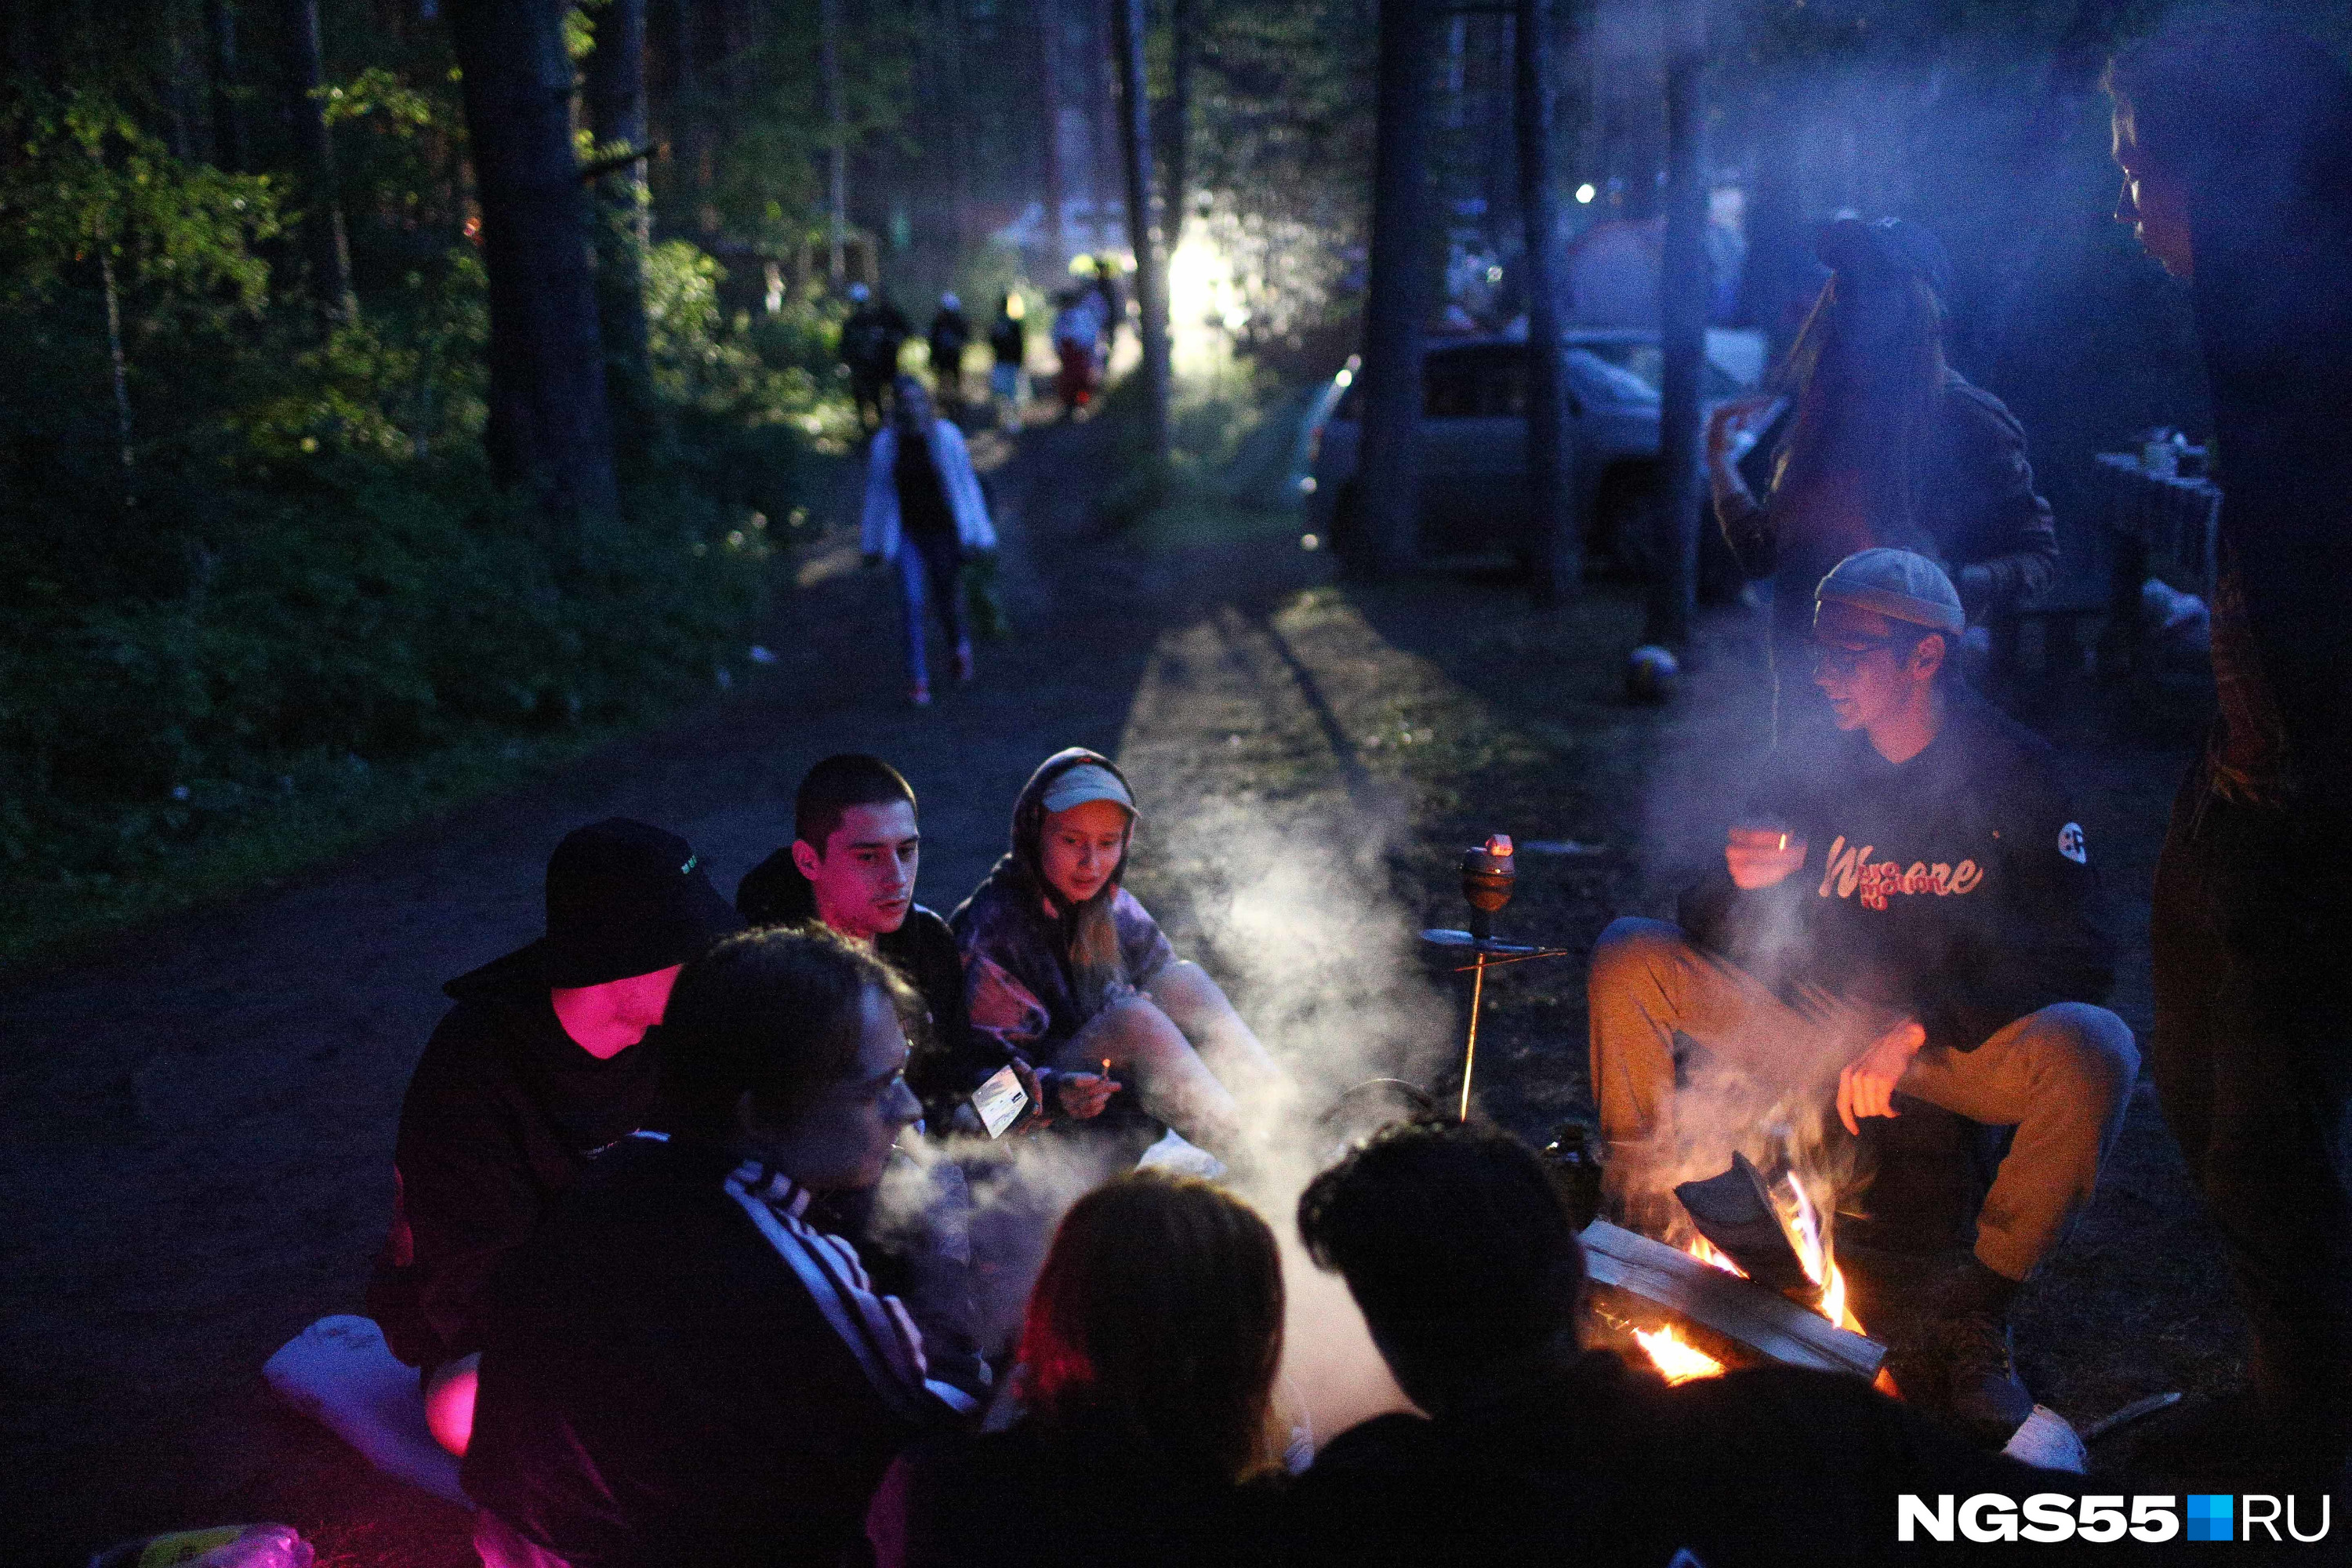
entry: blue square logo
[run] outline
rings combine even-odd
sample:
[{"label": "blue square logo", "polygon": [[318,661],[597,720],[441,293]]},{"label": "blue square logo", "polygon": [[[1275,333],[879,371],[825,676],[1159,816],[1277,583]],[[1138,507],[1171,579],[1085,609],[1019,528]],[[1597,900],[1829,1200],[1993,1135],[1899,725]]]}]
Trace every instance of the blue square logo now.
[{"label": "blue square logo", "polygon": [[2193,1542],[2230,1542],[2234,1540],[2234,1496],[2231,1494],[2189,1494],[2186,1500],[2186,1540]]}]

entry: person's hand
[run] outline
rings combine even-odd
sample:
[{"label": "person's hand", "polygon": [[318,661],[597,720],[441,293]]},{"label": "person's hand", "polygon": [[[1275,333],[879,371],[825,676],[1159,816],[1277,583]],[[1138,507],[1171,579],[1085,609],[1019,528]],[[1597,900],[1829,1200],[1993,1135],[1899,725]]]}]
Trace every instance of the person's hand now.
[{"label": "person's hand", "polygon": [[1087,1120],[1100,1115],[1110,1098],[1123,1087],[1112,1077],[1100,1074],[1056,1073],[1055,1077],[1057,1101],[1063,1112],[1077,1120]]},{"label": "person's hand", "polygon": [[1709,417],[1706,436],[1706,456],[1711,469],[1730,470],[1730,447],[1742,437],[1762,433],[1750,427],[1762,424],[1777,400],[1766,394],[1756,394],[1727,401],[1717,405]]},{"label": "person's hand", "polygon": [[1906,1018],[1886,1030],[1864,1053],[1842,1070],[1837,1103],[1840,1119],[1850,1133],[1858,1133],[1860,1118],[1881,1116],[1892,1118],[1901,1114],[1891,1105],[1891,1095],[1926,1040],[1924,1027],[1916,1020]]},{"label": "person's hand", "polygon": [[1804,867],[1809,843],[1802,835],[1780,826],[1738,825],[1728,831],[1725,854],[1727,867],[1736,887],[1748,892],[1773,887]]}]

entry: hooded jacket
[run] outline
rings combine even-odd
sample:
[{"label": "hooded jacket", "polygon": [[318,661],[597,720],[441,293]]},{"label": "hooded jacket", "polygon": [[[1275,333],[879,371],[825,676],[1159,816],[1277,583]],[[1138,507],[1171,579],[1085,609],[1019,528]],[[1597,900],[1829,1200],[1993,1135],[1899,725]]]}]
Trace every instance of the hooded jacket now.
[{"label": "hooded jacket", "polygon": [[566,1035],[552,1008],[539,944],[535,943],[448,982],[444,990],[455,1005],[433,1031],[404,1099],[395,1145],[394,1216],[367,1291],[367,1304],[395,1355],[409,1364],[429,1367],[480,1350],[484,1284],[499,1260],[533,1232],[556,1196],[577,1184],[596,1153],[657,1120],[659,1029],[604,1061],[592,1056]]},{"label": "hooded jacket", "polygon": [[1075,746],[1056,753],[1039,766],[1015,800],[1009,849],[950,921],[964,956],[967,1006],[972,1028],[1032,1066],[1051,1066],[1054,1053],[1112,999],[1149,985],[1176,957],[1163,931],[1123,885],[1125,852],[1103,887],[1082,905],[1072,905],[1047,883],[1041,866],[1045,796],[1053,782],[1075,766],[1095,763],[1126,783],[1116,764],[1098,753]]},{"label": "hooded jacket", "polygon": [[1935,436],[1922,459],[1916,531],[1883,538],[1875,529],[1866,538],[1835,530],[1830,538],[1805,513],[1808,502],[1820,503],[1820,489],[1777,489],[1761,502],[1744,490],[1716,497],[1719,521],[1727,541],[1748,577],[1775,579],[1774,629],[1780,638],[1802,638],[1810,626],[1814,586],[1837,561],[1863,547],[1886,545],[1915,550],[1944,563],[1962,592],[1972,624],[2029,597],[2047,585],[2059,552],[2051,508],[2037,491],[2022,426],[1999,398],[1948,370]]}]

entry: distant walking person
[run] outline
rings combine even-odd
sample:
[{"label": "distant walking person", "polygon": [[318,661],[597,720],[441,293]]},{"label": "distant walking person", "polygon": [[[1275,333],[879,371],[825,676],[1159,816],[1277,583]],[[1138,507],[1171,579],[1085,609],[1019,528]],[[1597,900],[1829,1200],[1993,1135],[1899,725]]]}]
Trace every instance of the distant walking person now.
[{"label": "distant walking person", "polygon": [[991,329],[988,341],[992,356],[991,390],[997,405],[1000,426],[1008,432],[1018,427],[1025,402],[1024,374],[1026,350],[1025,305],[1018,292],[1007,291],[1003,299],[999,315]]},{"label": "distant walking person", "polygon": [[2000,399],[1969,383],[1945,363],[1940,338],[1948,265],[1941,244],[1925,228],[1891,218],[1869,224],[1848,218],[1822,229],[1818,254],[1833,271],[1776,376],[1780,392],[1794,403],[1794,416],[1775,459],[1772,482],[1761,500],[1751,493],[1735,465],[1734,435],[1769,415],[1765,396],[1726,404],[1709,422],[1706,459],[1717,513],[1726,539],[1748,576],[1773,581],[1774,744],[1787,743],[1795,719],[1806,739],[1828,739],[1828,714],[1810,688],[1805,661],[1816,585],[1834,563],[1863,549],[1889,546],[1924,553],[1947,567],[1972,624],[2042,588],[2058,554],[2050,506],[2036,491],[2022,427]]},{"label": "distant walking person", "polygon": [[993,551],[998,542],[963,437],[953,424],[937,416],[929,395],[912,376],[900,375],[894,385],[892,416],[871,442],[861,547],[867,564],[895,563],[902,593],[911,700],[919,708],[930,703],[924,627],[926,607],[934,605],[953,652],[957,679],[967,683],[973,676],[973,657],[958,574],[966,552]]},{"label": "distant walking person", "polygon": [[837,357],[848,371],[861,428],[880,425],[883,417],[882,397],[896,375],[899,349],[911,332],[911,325],[887,296],[876,299],[863,283],[851,285],[847,294],[854,309],[842,328]]},{"label": "distant walking person", "polygon": [[2115,58],[2107,75],[2123,189],[2116,213],[2163,268],[2190,287],[2211,395],[2222,509],[2211,649],[2220,710],[2177,798],[2154,889],[2155,1078],[2166,1116],[2218,1222],[2254,1334],[2252,1406],[2181,1445],[2267,1462],[2290,1484],[2343,1478],[2352,1428],[2352,1008],[2341,971],[2352,938],[2352,625],[2342,596],[2352,574],[2352,447],[2343,422],[2352,405],[2352,78],[2326,48],[2273,23],[2183,14],[2182,19]]},{"label": "distant walking person", "polygon": [[1070,289],[1058,296],[1052,334],[1059,363],[1057,392],[1066,416],[1092,403],[1099,371],[1099,353],[1103,329],[1102,300],[1099,291]]},{"label": "distant walking person", "polygon": [[971,322],[961,310],[959,296],[950,291],[941,296],[940,307],[928,330],[929,363],[936,396],[942,406],[957,406],[962,403],[961,359],[973,336]]}]

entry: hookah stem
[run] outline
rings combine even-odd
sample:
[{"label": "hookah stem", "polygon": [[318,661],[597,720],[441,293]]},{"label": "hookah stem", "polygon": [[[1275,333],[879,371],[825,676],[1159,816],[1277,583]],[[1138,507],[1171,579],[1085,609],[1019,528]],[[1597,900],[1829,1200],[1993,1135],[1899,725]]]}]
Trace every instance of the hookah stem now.
[{"label": "hookah stem", "polygon": [[1469,1114],[1477,1031],[1483,994],[1483,982],[1486,955],[1482,950],[1476,954],[1474,970],[1474,987],[1465,1055],[1459,1117],[1465,1123]]}]

